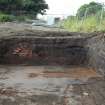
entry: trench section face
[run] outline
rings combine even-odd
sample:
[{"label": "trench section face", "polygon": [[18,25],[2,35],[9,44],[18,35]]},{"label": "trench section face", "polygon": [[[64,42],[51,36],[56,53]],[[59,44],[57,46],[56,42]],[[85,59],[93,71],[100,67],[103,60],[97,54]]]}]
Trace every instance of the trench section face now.
[{"label": "trench section face", "polygon": [[1,40],[0,45],[0,49],[3,49],[1,50],[0,51],[0,63],[3,64],[16,64],[41,65],[84,65],[84,66],[88,64],[88,47],[85,47],[86,41],[84,38],[73,38],[51,37],[50,38],[44,37],[40,38],[40,37],[38,38],[13,38],[9,39]]},{"label": "trench section face", "polygon": [[104,33],[94,33],[94,36],[93,34],[89,36],[84,37],[80,36],[82,37],[62,36],[55,37],[51,36],[49,37],[45,36],[43,37],[33,36],[29,37],[25,36],[26,37],[20,36],[16,36],[8,38],[1,38],[0,41],[0,64],[15,64],[34,65],[66,65],[73,66],[71,65],[78,66],[84,66],[89,67],[101,72],[103,74],[105,74],[105,51],[105,37]]},{"label": "trench section face", "polygon": [[103,75],[105,75],[105,34],[103,33],[97,35],[93,37],[92,37],[87,40],[88,44],[87,45],[89,48],[89,59],[90,57],[89,61],[89,65],[93,68],[94,68]]}]

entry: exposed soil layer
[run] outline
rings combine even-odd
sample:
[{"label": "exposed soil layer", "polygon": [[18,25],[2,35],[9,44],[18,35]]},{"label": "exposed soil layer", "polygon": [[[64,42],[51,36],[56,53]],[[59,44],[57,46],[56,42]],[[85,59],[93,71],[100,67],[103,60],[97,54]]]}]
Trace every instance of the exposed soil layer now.
[{"label": "exposed soil layer", "polygon": [[105,34],[103,33],[73,33],[65,31],[66,30],[52,28],[34,27],[33,25],[33,27],[27,24],[7,23],[5,24],[1,24],[0,27],[0,53],[0,64],[11,64],[34,65],[69,65],[89,67],[93,68],[103,74],[105,73],[105,64],[104,66],[105,61],[104,57],[105,53]]},{"label": "exposed soil layer", "polygon": [[[51,66],[0,66],[0,104],[3,105],[47,105],[81,105],[83,104],[78,104],[85,101],[84,100],[88,99],[88,101],[94,101],[94,100],[90,98],[91,93],[87,89],[85,90],[79,90],[79,88],[87,85],[87,83],[90,87],[93,83],[95,86],[96,82],[97,84],[103,81],[104,81],[104,77],[96,72],[96,71],[90,68],[76,67],[63,67],[59,66],[55,67]],[[95,101],[97,102],[100,100],[99,99]],[[101,85],[97,85],[101,87],[102,89]],[[88,105],[89,104],[85,104],[83,105]],[[94,95],[91,97],[95,97]],[[91,104],[94,105],[96,104]]]},{"label": "exposed soil layer", "polygon": [[55,78],[53,77],[57,78],[61,78],[68,77],[77,79],[84,78],[89,78],[93,77],[91,78],[99,77],[102,75],[98,75],[95,70],[85,68],[81,68],[77,67],[79,68],[74,68],[70,69],[72,68],[66,70],[62,72],[60,72],[54,71],[56,72],[52,71],[46,71],[42,74],[46,77],[50,77]]},{"label": "exposed soil layer", "polygon": [[103,74],[105,73],[105,64],[104,66],[105,60],[105,34],[100,32],[90,33],[84,33],[68,32],[64,30],[60,29],[40,27],[32,26],[28,24],[26,24],[20,23],[22,24],[14,23],[6,23],[0,25],[0,59],[0,64],[13,64],[18,65],[16,64],[27,65],[52,65],[54,66],[59,65],[74,66],[80,66],[93,68]]},{"label": "exposed soil layer", "polygon": [[[87,66],[89,63],[89,47],[86,47],[88,43],[86,40],[92,36],[89,34],[76,33],[72,33],[59,29],[61,30],[57,29],[49,28],[49,30],[45,30],[48,28],[38,27],[40,28],[35,27],[31,27],[30,25],[23,24],[9,23],[7,24],[2,24],[0,27],[0,28],[2,31],[0,33],[0,56],[0,63],[3,64],[16,64],[35,65],[82,65]],[[93,36],[95,35],[96,37],[96,35],[94,32]],[[23,25],[23,29],[22,27]]]}]

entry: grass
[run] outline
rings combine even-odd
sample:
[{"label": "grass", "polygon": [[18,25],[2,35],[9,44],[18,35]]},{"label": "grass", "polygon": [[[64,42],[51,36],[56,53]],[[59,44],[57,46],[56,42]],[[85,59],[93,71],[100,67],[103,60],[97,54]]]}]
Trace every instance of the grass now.
[{"label": "grass", "polygon": [[35,16],[33,15],[23,15],[15,16],[11,14],[7,14],[0,12],[0,22],[6,22],[17,21],[22,22],[27,20],[28,19],[35,19]]},{"label": "grass", "polygon": [[73,16],[75,17],[70,17],[62,22],[64,28],[70,31],[75,32],[88,32],[101,31],[105,31],[105,19],[104,17],[100,23],[100,16],[96,15],[92,16],[88,16],[87,18],[83,19],[77,19],[77,17]]}]

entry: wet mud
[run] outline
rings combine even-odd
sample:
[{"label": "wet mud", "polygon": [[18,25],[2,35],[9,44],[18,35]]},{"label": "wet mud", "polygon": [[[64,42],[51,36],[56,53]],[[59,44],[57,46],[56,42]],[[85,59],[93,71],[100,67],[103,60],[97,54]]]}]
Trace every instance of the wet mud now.
[{"label": "wet mud", "polygon": [[79,97],[77,98],[81,97],[79,96],[73,92],[74,90],[74,86],[76,85],[89,84],[89,80],[93,78],[102,78],[102,76],[96,72],[96,71],[91,68],[79,67],[66,67],[56,66],[58,67],[50,66],[0,66],[0,105],[79,105],[80,102],[75,98]]}]

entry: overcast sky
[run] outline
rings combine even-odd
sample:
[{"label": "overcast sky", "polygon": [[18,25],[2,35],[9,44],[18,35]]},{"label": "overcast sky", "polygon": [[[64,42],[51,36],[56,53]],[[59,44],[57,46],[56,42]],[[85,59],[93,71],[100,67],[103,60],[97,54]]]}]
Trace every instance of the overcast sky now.
[{"label": "overcast sky", "polygon": [[46,12],[49,14],[60,14],[71,15],[75,14],[78,8],[82,5],[93,1],[98,2],[100,2],[105,3],[105,0],[44,0],[48,3],[49,7],[49,10]]}]

